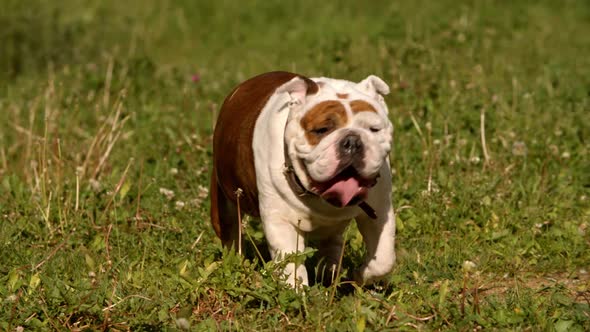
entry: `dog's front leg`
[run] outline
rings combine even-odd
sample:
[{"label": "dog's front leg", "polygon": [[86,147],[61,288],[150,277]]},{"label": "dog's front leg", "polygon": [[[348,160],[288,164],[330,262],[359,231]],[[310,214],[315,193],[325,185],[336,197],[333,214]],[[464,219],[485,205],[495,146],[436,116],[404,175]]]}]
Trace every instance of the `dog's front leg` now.
[{"label": "dog's front leg", "polygon": [[[275,214],[274,216],[261,216],[265,235],[268,242],[270,253],[273,259],[277,261],[281,260],[287,255],[295,253],[301,253],[305,248],[305,241],[302,233],[297,230],[290,222],[283,220]],[[286,264],[284,273],[287,277],[287,283],[294,287],[305,286],[309,285],[307,272],[305,266],[301,264],[297,266],[292,261]]]},{"label": "dog's front leg", "polygon": [[346,220],[341,223],[333,227],[319,229],[314,236],[319,233],[318,252],[320,260],[317,268],[316,279],[322,281],[326,286],[333,284],[340,271],[338,269],[344,243],[344,239],[343,235],[344,231],[349,224],[351,220]]},{"label": "dog's front leg", "polygon": [[366,253],[365,262],[358,271],[355,272],[355,281],[360,284],[370,284],[378,280],[388,274],[392,269],[394,265],[396,256],[394,247],[395,241],[395,223],[394,212],[390,202],[384,208],[377,212],[377,220],[371,219],[366,215],[362,215],[356,218],[358,228],[362,235],[366,246]]}]

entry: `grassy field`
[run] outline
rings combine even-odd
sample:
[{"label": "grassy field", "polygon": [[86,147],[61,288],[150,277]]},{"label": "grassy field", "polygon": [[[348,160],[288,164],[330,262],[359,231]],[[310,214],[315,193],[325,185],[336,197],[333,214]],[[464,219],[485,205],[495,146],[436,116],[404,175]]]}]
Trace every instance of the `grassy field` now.
[{"label": "grassy field", "polygon": [[[0,330],[247,330],[371,331],[390,330],[522,330],[589,331],[590,323],[590,3],[580,0],[548,1],[276,1],[84,1],[3,0],[0,15]],[[394,204],[397,214],[397,265],[390,277],[379,285],[348,293],[339,288],[314,285],[300,295],[282,284],[277,273],[281,266],[249,254],[245,260],[222,249],[209,224],[208,197],[212,131],[219,104],[237,82],[269,70],[289,70],[312,76],[327,76],[357,80],[374,73],[384,78],[393,88],[387,99],[394,128]],[[354,224],[348,229],[344,263],[346,269],[360,263],[364,250]],[[249,250],[264,243],[258,222],[250,221],[247,229]]]}]

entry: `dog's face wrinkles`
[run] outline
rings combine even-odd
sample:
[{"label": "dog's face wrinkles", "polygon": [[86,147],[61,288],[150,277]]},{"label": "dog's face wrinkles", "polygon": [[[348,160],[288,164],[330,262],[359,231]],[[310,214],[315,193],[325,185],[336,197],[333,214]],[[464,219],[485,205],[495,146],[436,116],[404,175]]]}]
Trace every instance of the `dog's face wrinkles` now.
[{"label": "dog's face wrinkles", "polygon": [[357,203],[365,197],[369,189],[376,183],[379,172],[386,160],[391,148],[392,134],[392,125],[387,116],[388,110],[380,91],[369,79],[357,84],[346,81],[330,79],[317,79],[319,90],[316,94],[305,96],[302,101],[291,104],[290,113],[285,134],[285,140],[290,158],[296,173],[306,189],[319,195],[335,206],[345,206]]}]

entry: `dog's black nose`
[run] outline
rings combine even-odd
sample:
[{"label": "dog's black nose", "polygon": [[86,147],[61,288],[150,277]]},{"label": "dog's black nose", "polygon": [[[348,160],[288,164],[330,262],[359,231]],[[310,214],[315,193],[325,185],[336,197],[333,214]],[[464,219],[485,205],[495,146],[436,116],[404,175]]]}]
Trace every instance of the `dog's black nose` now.
[{"label": "dog's black nose", "polygon": [[349,134],[342,139],[341,140],[339,144],[340,152],[344,154],[353,155],[357,153],[362,150],[363,146],[360,136],[358,134],[352,133],[353,134]]}]

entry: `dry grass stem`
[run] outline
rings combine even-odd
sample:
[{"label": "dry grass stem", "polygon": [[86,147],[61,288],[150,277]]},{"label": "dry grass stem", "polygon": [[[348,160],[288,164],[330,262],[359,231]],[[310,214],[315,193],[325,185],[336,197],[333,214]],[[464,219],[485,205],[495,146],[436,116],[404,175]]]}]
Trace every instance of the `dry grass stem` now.
[{"label": "dry grass stem", "polygon": [[237,204],[237,213],[238,221],[237,219],[238,225],[238,254],[242,256],[242,220],[241,215],[240,198],[243,192],[242,188],[238,188],[235,192]]},{"label": "dry grass stem", "polygon": [[490,160],[490,156],[487,147],[486,143],[485,128],[485,108],[481,108],[480,117],[480,134],[481,142],[484,158],[486,165]]}]

